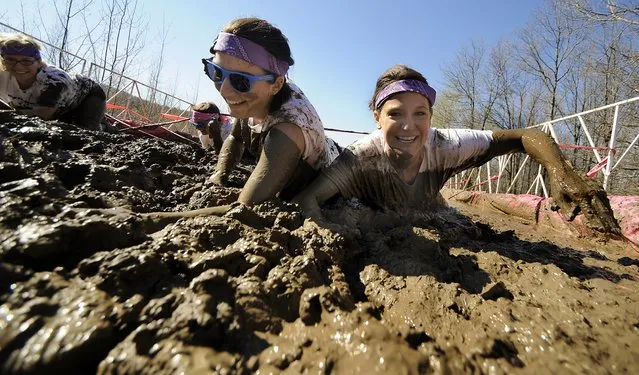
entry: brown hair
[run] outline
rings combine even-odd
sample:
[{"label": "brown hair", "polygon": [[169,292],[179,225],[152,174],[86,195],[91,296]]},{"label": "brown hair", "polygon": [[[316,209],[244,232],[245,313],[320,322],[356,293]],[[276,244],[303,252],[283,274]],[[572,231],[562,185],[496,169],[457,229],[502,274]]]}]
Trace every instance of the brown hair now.
[{"label": "brown hair", "polygon": [[[239,18],[229,22],[222,31],[247,39],[262,46],[270,53],[278,59],[285,61],[291,66],[294,64],[287,38],[283,34],[280,29],[265,20],[257,18]],[[269,107],[269,113],[279,110],[282,105],[291,98],[292,90],[286,81],[281,89],[273,98]],[[214,54],[213,46],[209,51]]]},{"label": "brown hair", "polygon": [[42,49],[41,45],[36,40],[31,37],[24,34],[16,33],[0,33],[0,49],[11,46],[26,47],[31,47],[41,51]]},{"label": "brown hair", "polygon": [[[402,80],[417,80],[428,84],[426,78],[419,72],[405,65],[397,64],[387,70],[378,78],[374,94],[369,103],[369,108],[374,111],[375,109],[375,100],[377,96],[385,87],[394,82]],[[429,108],[432,116],[432,106],[429,99]]]},{"label": "brown hair", "polygon": [[199,112],[215,114],[219,114],[221,112],[220,111],[216,104],[215,104],[211,102],[201,102],[192,106],[192,110]]}]

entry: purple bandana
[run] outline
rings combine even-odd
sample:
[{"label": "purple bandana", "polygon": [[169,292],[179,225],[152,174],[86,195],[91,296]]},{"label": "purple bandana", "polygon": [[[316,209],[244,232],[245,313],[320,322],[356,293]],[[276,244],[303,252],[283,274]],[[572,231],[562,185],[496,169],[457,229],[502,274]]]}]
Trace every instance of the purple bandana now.
[{"label": "purple bandana", "polygon": [[213,46],[213,50],[230,54],[278,75],[282,76],[287,74],[289,66],[286,62],[278,59],[270,53],[262,46],[247,39],[225,32],[220,32]]},{"label": "purple bandana", "polygon": [[3,47],[0,51],[0,55],[4,56],[13,55],[31,57],[37,60],[41,60],[41,56],[39,51],[35,48],[29,45],[25,46],[10,45]]},{"label": "purple bandana", "polygon": [[375,108],[379,109],[384,102],[393,94],[404,92],[416,92],[426,97],[432,106],[434,105],[436,96],[436,91],[426,83],[418,80],[399,80],[401,81],[396,81],[390,84],[380,91],[375,100]]}]

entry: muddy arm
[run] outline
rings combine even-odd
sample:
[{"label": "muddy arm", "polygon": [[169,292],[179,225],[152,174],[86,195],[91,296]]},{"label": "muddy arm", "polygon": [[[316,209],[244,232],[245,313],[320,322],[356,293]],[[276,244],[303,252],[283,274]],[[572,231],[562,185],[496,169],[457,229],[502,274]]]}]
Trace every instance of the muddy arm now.
[{"label": "muddy arm", "polygon": [[[300,142],[303,148],[304,142],[302,132],[295,124],[279,124],[271,130],[265,140],[262,154],[258,163],[239,196],[238,202],[248,205],[258,204],[275,197],[283,188],[294,172],[302,153]],[[225,205],[195,210],[176,212],[154,212],[141,215],[145,220],[146,231],[151,232],[159,230],[165,226],[182,218],[189,218],[208,215],[221,216],[231,209],[233,205]]]},{"label": "muddy arm", "polygon": [[526,129],[500,130],[492,132],[494,140],[491,151],[496,155],[501,155],[512,152],[525,152],[533,158],[547,170],[549,176],[553,201],[556,206],[568,220],[573,220],[577,214],[582,213],[588,226],[600,232],[617,234],[621,232],[612,210],[606,193],[601,186],[595,182],[581,177],[564,158],[555,141],[547,134],[538,130]]},{"label": "muddy arm", "polygon": [[279,124],[270,130],[265,139],[261,154],[257,164],[239,196],[238,201],[247,205],[251,205],[263,202],[276,196],[284,187],[294,173],[303,154],[304,142],[302,131],[298,126],[291,124]]},{"label": "muddy arm", "polygon": [[305,217],[314,219],[316,221],[323,221],[325,220],[321,212],[321,205],[329,199],[339,194],[339,189],[331,180],[321,173],[308,187],[294,198],[293,202],[299,205]]},{"label": "muddy arm", "polygon": [[225,205],[223,206],[218,206],[194,210],[177,212],[158,212],[144,213],[139,215],[144,219],[145,232],[150,233],[160,230],[167,225],[175,222],[182,218],[191,218],[199,216],[222,216],[232,208],[232,205]]},{"label": "muddy arm", "polygon": [[215,173],[210,177],[210,181],[219,186],[226,186],[230,172],[232,171],[241,158],[244,148],[243,141],[241,135],[241,128],[242,124],[241,120],[236,120],[233,126],[231,133],[222,145],[221,149],[218,156],[218,162]]}]

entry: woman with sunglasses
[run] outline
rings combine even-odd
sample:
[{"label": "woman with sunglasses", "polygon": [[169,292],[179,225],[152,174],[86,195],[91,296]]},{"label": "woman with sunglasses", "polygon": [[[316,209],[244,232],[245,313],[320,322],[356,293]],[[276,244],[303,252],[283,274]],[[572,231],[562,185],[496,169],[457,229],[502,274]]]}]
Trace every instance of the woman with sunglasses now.
[{"label": "woman with sunglasses", "polygon": [[55,119],[71,123],[91,129],[98,130],[102,128],[101,123],[106,105],[106,97],[104,92],[98,84],[89,78],[78,75],[72,77],[64,71],[56,67],[48,65],[41,59],[41,46],[33,38],[20,34],[0,34],[0,98],[20,113],[33,116],[37,116],[45,120]]},{"label": "woman with sunglasses", "polygon": [[199,138],[203,148],[207,149],[213,148],[218,155],[221,150],[223,142],[230,134],[232,126],[231,119],[227,116],[221,114],[219,108],[213,102],[202,102],[193,106],[190,124],[197,129],[200,134]]},{"label": "woman with sunglasses", "polygon": [[287,80],[286,74],[290,66],[294,64],[287,39],[278,28],[264,20],[255,18],[241,18],[232,21],[220,32],[210,50],[214,57],[203,60],[205,73],[213,82],[228,105],[230,114],[238,119],[229,138],[224,143],[212,181],[220,185],[226,184],[228,175],[240,158],[244,147],[259,160],[240,195],[239,201],[249,205],[267,200],[279,194],[284,199],[291,198],[311,181],[323,167],[329,164],[339,154],[335,143],[326,138],[321,120],[312,105],[299,88]]},{"label": "woman with sunglasses", "polygon": [[[229,174],[240,159],[245,149],[257,159],[257,164],[239,195],[238,202],[247,205],[257,204],[278,196],[283,200],[291,199],[305,187],[318,175],[320,170],[332,162],[339,153],[337,144],[325,136],[323,125],[315,109],[300,89],[287,80],[286,74],[290,66],[294,64],[287,39],[278,28],[264,20],[256,18],[242,18],[231,21],[219,34],[210,50],[213,56],[203,60],[205,74],[212,80],[229,107],[229,114],[237,119],[229,136],[222,147],[215,173],[210,178],[215,184],[225,185]],[[185,212],[151,213],[146,216],[159,223],[166,223],[175,218],[214,214],[224,214],[231,206],[227,205]]]},{"label": "woman with sunglasses", "polygon": [[406,208],[426,209],[444,203],[439,191],[449,178],[460,171],[482,165],[493,157],[513,152],[525,152],[545,167],[550,178],[552,195],[565,217],[571,220],[580,212],[585,215],[586,223],[593,229],[606,233],[620,234],[620,230],[614,217],[605,191],[594,183],[581,178],[563,157],[555,142],[546,134],[540,131],[528,129],[484,131],[464,129],[431,129],[432,108],[435,103],[436,92],[420,73],[403,65],[395,65],[379,77],[370,105],[378,130],[351,145],[301,194],[294,199],[301,207],[305,215],[323,221],[320,205],[334,196],[355,197],[376,207],[396,210]]}]

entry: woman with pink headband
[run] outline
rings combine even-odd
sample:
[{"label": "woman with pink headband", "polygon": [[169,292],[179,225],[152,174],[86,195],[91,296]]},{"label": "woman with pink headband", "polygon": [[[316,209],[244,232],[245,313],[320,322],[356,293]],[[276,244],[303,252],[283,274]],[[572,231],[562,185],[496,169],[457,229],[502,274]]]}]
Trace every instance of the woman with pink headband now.
[{"label": "woman with pink headband", "polygon": [[[325,136],[323,125],[315,109],[301,90],[287,78],[288,68],[294,64],[287,39],[278,28],[264,20],[256,18],[241,18],[232,21],[219,33],[210,51],[213,56],[203,60],[205,74],[211,79],[229,107],[229,114],[237,119],[229,136],[222,146],[215,172],[211,177],[212,182],[219,185],[226,185],[228,176],[242,156],[245,149],[257,159],[257,164],[239,195],[238,202],[247,205],[257,204],[276,197],[286,200],[291,199],[311,182],[340,153],[337,144]],[[185,212],[151,213],[149,217],[154,218],[163,223],[170,221],[165,219],[224,213],[231,207],[226,205]]]},{"label": "woman with pink headband", "polygon": [[230,115],[239,119],[222,149],[216,171],[210,180],[219,185],[226,185],[228,176],[246,148],[258,161],[257,165],[240,194],[238,201],[248,205],[265,201],[278,195],[284,199],[289,199],[304,188],[317,174],[338,155],[336,145],[326,137],[322,123],[315,109],[300,89],[287,79],[287,72],[293,61],[287,39],[278,28],[264,20],[255,18],[241,18],[232,21],[219,33],[210,51],[214,56],[203,60],[205,73],[212,80],[229,107]]},{"label": "woman with pink headband", "polygon": [[102,128],[101,124],[106,106],[106,96],[100,85],[87,77],[78,75],[72,76],[60,69],[46,64],[41,57],[41,47],[33,38],[20,34],[1,34],[0,39],[0,99],[6,102],[19,113],[39,117],[45,120],[55,119],[91,129],[98,130]]},{"label": "woman with pink headband", "polygon": [[305,215],[323,221],[320,205],[334,196],[355,197],[375,206],[388,209],[416,208],[425,209],[444,203],[439,191],[449,178],[460,171],[482,165],[493,157],[513,152],[525,152],[546,168],[550,177],[552,194],[564,215],[571,221],[577,213],[584,213],[587,223],[594,229],[607,233],[620,233],[605,192],[594,183],[581,178],[562,156],[556,143],[546,134],[540,131],[528,129],[484,131],[464,129],[431,129],[431,119],[437,93],[420,73],[403,65],[396,65],[385,71],[377,81],[375,93],[370,105],[378,130],[347,147],[330,167],[325,170],[305,191],[294,199],[302,208]]},{"label": "woman with pink headband", "polygon": [[193,106],[192,113],[189,123],[199,131],[200,135],[199,137],[202,147],[207,150],[213,148],[218,155],[221,150],[223,142],[231,134],[231,117],[221,114],[219,108],[213,102],[202,102]]}]

